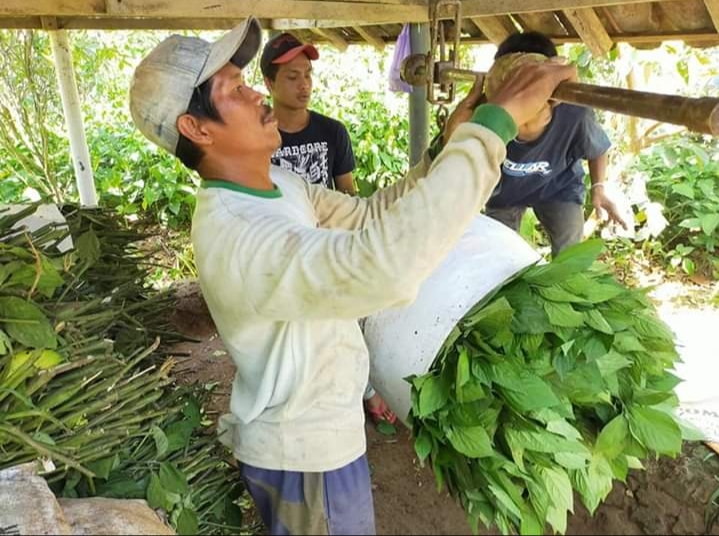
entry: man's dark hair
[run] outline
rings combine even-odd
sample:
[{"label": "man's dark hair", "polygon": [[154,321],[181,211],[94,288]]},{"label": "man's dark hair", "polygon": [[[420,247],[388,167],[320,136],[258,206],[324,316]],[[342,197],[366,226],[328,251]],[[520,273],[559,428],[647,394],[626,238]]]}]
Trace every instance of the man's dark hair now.
[{"label": "man's dark hair", "polygon": [[540,32],[531,31],[529,32],[512,34],[500,44],[494,58],[494,60],[511,53],[539,53],[549,57],[554,57],[558,55],[556,47],[550,39]]},{"label": "man's dark hair", "polygon": [[267,77],[270,81],[274,82],[280,67],[281,66],[277,64],[270,63],[264,67],[263,75]]},{"label": "man's dark hair", "polygon": [[[211,99],[212,77],[195,88],[186,113],[200,119],[209,119],[221,123],[225,123]],[[204,155],[203,151],[181,133],[180,132],[175,154],[186,167],[196,170]]]}]

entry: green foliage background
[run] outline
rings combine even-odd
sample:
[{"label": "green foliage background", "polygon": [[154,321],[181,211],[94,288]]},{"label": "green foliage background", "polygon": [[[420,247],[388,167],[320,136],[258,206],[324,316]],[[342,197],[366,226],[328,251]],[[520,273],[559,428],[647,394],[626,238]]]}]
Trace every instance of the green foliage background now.
[{"label": "green foliage background", "polygon": [[[162,31],[74,31],[69,33],[91,159],[101,204],[130,217],[143,217],[183,231],[189,227],[198,179],[171,156],[153,147],[133,126],[127,106],[128,85],[136,62],[153,46],[170,33]],[[654,124],[596,111],[599,119],[612,139],[610,178],[628,187],[638,180],[645,181],[648,197],[643,201],[633,201],[639,229],[646,224],[648,202],[662,203],[668,226],[658,237],[638,232],[634,245],[660,260],[667,268],[691,274],[698,270],[718,276],[719,260],[715,253],[719,203],[710,181],[716,183],[719,154],[712,138],[688,134],[672,126]],[[76,202],[78,198],[48,35],[43,32],[0,30],[0,47],[7,52],[0,57],[0,202],[8,203],[39,199],[56,202]],[[316,61],[312,108],[342,121],[349,131],[357,163],[354,175],[360,195],[367,195],[399,178],[408,169],[408,97],[388,91],[387,74],[393,51],[390,45],[381,53],[369,47],[350,47],[345,53],[323,45],[320,60]],[[694,49],[670,41],[655,50],[638,50],[625,45],[616,47],[604,59],[593,58],[583,45],[564,45],[559,51],[578,65],[582,82],[624,87],[632,77],[668,93],[719,96],[719,49]],[[493,47],[463,47],[460,56],[463,67],[485,70],[492,64]],[[546,244],[531,213],[522,228],[522,235],[536,245]],[[250,80],[258,89],[264,86],[256,63],[249,67]],[[202,32],[206,38],[216,39],[218,32]]]},{"label": "green foliage background", "polygon": [[[154,148],[133,126],[127,105],[128,86],[135,65],[143,55],[169,32],[110,32],[78,31],[69,34],[86,131],[100,203],[128,216],[143,214],[172,227],[182,227],[188,225],[193,208],[197,176],[185,169],[174,157]],[[0,46],[9,53],[0,59],[0,115],[0,202],[18,202],[28,198],[60,202],[78,200],[48,35],[42,32],[18,31],[0,31]],[[407,168],[408,124],[407,97],[386,92],[385,75],[391,54],[380,54],[367,47],[353,47],[344,55],[324,46],[321,60],[316,63],[315,87],[312,108],[345,122],[350,133],[357,162],[355,173],[360,193],[366,195],[400,177]],[[249,69],[251,82],[258,88],[263,85],[256,61]],[[204,36],[213,40],[217,35],[213,32],[205,32]]]}]

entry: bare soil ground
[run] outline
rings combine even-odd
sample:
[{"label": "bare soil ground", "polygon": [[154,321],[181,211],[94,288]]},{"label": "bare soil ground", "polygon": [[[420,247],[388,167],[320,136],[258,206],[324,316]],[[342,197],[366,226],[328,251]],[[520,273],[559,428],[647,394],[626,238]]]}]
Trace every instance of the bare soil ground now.
[{"label": "bare soil ground", "polygon": [[[569,520],[567,534],[704,534],[719,535],[719,523],[712,523],[712,515],[717,509],[711,505],[711,496],[719,486],[719,457],[701,443],[687,443],[681,456],[675,459],[664,458],[646,463],[646,471],[633,471],[625,483],[617,483],[605,503],[591,517],[577,498],[574,513]],[[430,468],[418,466],[408,430],[401,428],[395,436],[381,435],[370,423],[366,426],[368,442],[368,455],[372,472],[377,529],[378,534],[472,534],[462,510],[448,494],[436,490],[434,477]],[[209,409],[212,417],[226,411],[234,367],[222,344],[201,298],[192,284],[183,289],[175,316],[178,328],[199,341],[182,343],[175,348],[179,363],[176,371],[183,380],[217,385]],[[480,534],[493,534],[481,526]]]}]

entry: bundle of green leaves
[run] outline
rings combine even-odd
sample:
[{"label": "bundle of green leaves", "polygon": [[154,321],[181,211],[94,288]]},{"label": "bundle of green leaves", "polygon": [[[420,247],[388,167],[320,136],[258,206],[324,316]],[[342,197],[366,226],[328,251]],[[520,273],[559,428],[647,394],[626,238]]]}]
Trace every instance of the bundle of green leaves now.
[{"label": "bundle of green leaves", "polygon": [[411,421],[415,439],[415,449],[421,461],[430,460],[440,489],[445,486],[461,502],[473,527],[494,525],[504,533],[542,534],[549,524],[555,532],[565,533],[568,513],[573,511],[574,490],[592,514],[612,488],[614,478],[624,480],[630,468],[642,468],[641,460],[652,453],[676,456],[681,450],[682,428],[671,412],[678,402],[673,390],[680,380],[669,371],[678,360],[672,333],[659,318],[645,293],[617,283],[608,267],[595,261],[604,246],[595,239],[562,251],[551,263],[532,265],[482,299],[454,328],[427,374],[408,378],[412,385]]},{"label": "bundle of green leaves", "polygon": [[136,243],[143,238],[130,230],[115,213],[93,210],[69,211],[68,222],[76,249],[62,254],[53,247],[70,231],[50,224],[34,231],[18,232],[13,226],[37,210],[35,205],[13,214],[0,211],[0,469],[43,459],[43,474],[56,494],[66,497],[146,498],[151,508],[162,509],[178,534],[234,534],[243,529],[241,508],[235,502],[243,490],[238,471],[228,463],[226,448],[220,444],[203,409],[211,395],[203,385],[178,386],[171,373],[175,362],[162,353],[159,334],[168,342],[183,337],[171,330],[167,312],[175,297],[154,291],[145,284],[151,260]]}]

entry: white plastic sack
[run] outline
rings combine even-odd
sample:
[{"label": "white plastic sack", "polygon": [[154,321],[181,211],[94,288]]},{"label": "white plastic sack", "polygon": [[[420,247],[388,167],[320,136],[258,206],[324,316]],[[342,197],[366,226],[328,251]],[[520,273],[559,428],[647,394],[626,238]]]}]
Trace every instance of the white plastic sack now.
[{"label": "white plastic sack", "polygon": [[525,267],[540,260],[540,256],[516,233],[497,221],[482,215],[477,217],[445,260],[423,284],[416,300],[407,307],[383,311],[368,318],[365,323],[364,334],[370,353],[370,381],[399,417],[405,421],[411,407],[411,385],[403,379],[412,374],[421,375],[427,372],[440,348],[453,328],[464,315],[489,292]]},{"label": "white plastic sack", "polygon": [[[43,204],[38,206],[37,210],[32,214],[19,221],[12,227],[20,232],[24,230],[31,232],[36,230],[50,223],[55,223],[60,224],[59,227],[67,229],[66,219],[55,204]],[[13,214],[27,208],[27,205],[17,204],[11,205],[0,205],[0,216]],[[58,251],[63,253],[72,249],[73,245],[72,239],[69,234],[58,245]]]}]

